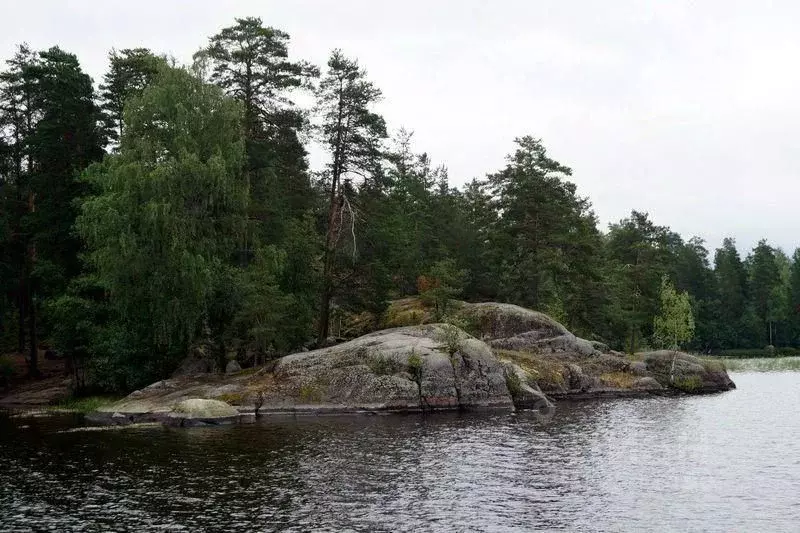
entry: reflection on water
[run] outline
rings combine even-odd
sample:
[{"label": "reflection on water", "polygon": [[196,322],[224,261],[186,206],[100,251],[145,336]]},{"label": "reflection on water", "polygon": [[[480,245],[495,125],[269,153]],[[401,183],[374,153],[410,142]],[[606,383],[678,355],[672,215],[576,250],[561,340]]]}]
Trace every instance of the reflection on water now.
[{"label": "reflection on water", "polygon": [[580,531],[794,531],[800,519],[800,419],[795,413],[800,399],[800,373],[736,374],[737,391],[706,397],[628,399],[560,406],[556,416],[546,423],[526,414],[285,418],[248,426],[192,429],[134,428],[117,431],[65,432],[75,421],[0,419],[0,531],[48,528],[60,531],[186,530],[190,531],[353,530],[372,531],[557,530]]}]

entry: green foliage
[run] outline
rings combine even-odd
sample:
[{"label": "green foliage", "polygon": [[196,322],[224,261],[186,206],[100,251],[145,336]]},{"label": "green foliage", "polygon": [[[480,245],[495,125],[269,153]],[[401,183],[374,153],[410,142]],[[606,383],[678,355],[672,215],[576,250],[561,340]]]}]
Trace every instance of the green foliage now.
[{"label": "green foliage", "polygon": [[[246,186],[242,178],[243,144],[239,128],[240,113],[237,105],[184,70],[165,67],[141,96],[128,101],[125,116],[125,131],[118,154],[107,156],[103,163],[89,167],[83,179],[97,193],[84,201],[76,228],[88,244],[87,262],[109,297],[109,324],[94,350],[113,367],[120,366],[119,357],[147,370],[136,381],[149,378],[174,364],[183,354],[208,312],[215,284],[241,240],[246,202]],[[122,387],[134,384],[126,378]]]},{"label": "green foliage", "polygon": [[157,76],[160,69],[166,65],[166,61],[153,55],[149,49],[143,48],[112,50],[109,54],[109,69],[103,77],[103,82],[100,86],[101,109],[105,112],[106,126],[106,133],[111,140],[118,141],[121,137],[123,129],[123,119],[126,102],[130,99],[141,95],[145,88],[151,84]]},{"label": "green foliage", "polygon": [[435,312],[435,318],[440,319],[450,311],[450,301],[462,293],[465,280],[467,274],[465,270],[457,268],[456,262],[452,259],[444,259],[433,264],[428,273],[418,279],[418,288],[422,301],[428,305],[434,306]]},{"label": "green foliage", "polygon": [[677,293],[668,278],[664,276],[661,287],[661,310],[654,320],[654,338],[664,347],[675,350],[679,349],[681,343],[691,340],[695,329],[695,325],[689,298],[687,292]]},{"label": "green foliage", "polygon": [[453,356],[462,349],[462,344],[463,336],[461,330],[456,326],[449,324],[442,324],[440,329],[437,335],[436,340],[442,344],[444,348],[450,356]]},{"label": "green foliage", "polygon": [[393,375],[405,371],[408,367],[399,362],[399,360],[391,356],[378,353],[370,353],[366,360],[366,364],[375,375]]},{"label": "green foliage", "polygon": [[698,391],[702,386],[702,379],[697,375],[689,375],[691,376],[680,377],[676,377],[672,380],[671,385],[672,387],[684,392],[689,392],[689,393]]},{"label": "green foliage", "polygon": [[506,372],[506,385],[509,392],[512,398],[519,398],[522,394],[522,382],[520,378],[516,372],[510,370]]},{"label": "green foliage", "polygon": [[418,354],[412,349],[412,352],[408,360],[407,371],[418,384],[422,378],[423,365],[423,361],[420,355]]},{"label": "green foliage", "polygon": [[[280,284],[287,267],[287,253],[272,247],[265,247],[258,250],[253,261],[244,269],[235,271],[236,278],[228,293],[236,299],[236,305],[230,330],[226,333],[228,342],[235,338],[264,354],[284,354],[306,342],[311,334],[312,310],[313,301],[303,300],[302,294],[286,293]],[[219,318],[224,321],[224,308]]]}]

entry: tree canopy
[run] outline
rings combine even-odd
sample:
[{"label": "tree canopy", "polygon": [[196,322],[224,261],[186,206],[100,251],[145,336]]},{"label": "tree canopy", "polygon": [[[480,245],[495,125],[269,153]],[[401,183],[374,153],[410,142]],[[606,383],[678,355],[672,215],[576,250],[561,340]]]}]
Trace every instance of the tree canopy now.
[{"label": "tree canopy", "polygon": [[[358,60],[334,49],[322,69],[292,55],[290,34],[247,16],[209,36],[188,68],[145,47],[111,50],[108,69],[96,89],[75,55],[56,47],[41,51],[22,44],[0,73],[0,340],[2,351],[26,352],[33,377],[41,348],[54,348],[70,357],[81,385],[121,391],[170,374],[188,353],[203,354],[220,370],[232,358],[249,367],[283,354],[340,340],[376,327],[391,300],[416,296],[444,321],[453,299],[508,302],[544,311],[581,336],[630,352],[663,345],[712,354],[734,348],[800,347],[800,248],[790,254],[762,239],[749,253],[727,237],[716,250],[696,237],[684,237],[640,210],[604,228],[577,184],[584,178],[549,153],[543,140],[522,131],[494,172],[484,176],[451,176],[447,166],[416,145],[412,129],[390,127],[379,111],[383,93]],[[308,153],[314,144],[323,157],[312,171]]]}]

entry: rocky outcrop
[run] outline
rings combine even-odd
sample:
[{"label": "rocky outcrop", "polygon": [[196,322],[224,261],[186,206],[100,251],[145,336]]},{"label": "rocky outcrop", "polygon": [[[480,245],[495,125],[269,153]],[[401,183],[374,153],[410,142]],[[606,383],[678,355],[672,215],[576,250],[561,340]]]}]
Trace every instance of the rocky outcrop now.
[{"label": "rocky outcrop", "polygon": [[[226,376],[205,374],[178,377],[156,383],[134,393],[94,415],[93,420],[114,423],[157,421],[172,423],[177,419],[184,426],[196,420],[211,424],[204,416],[183,417],[181,405],[201,399],[216,400],[230,404],[243,413],[265,413],[395,411],[428,411],[446,409],[474,410],[491,408],[514,409],[514,399],[508,390],[506,369],[485,343],[450,325],[431,324],[378,331],[336,346],[289,355],[278,360],[270,370],[246,371]],[[539,392],[537,404],[526,396],[520,403],[533,408],[549,408],[553,405]]]},{"label": "rocky outcrop", "polygon": [[[461,323],[467,331],[488,344],[493,348],[505,350],[528,351],[538,353],[555,353],[564,356],[585,357],[597,355],[608,351],[608,347],[598,342],[596,347],[592,342],[577,337],[561,324],[547,315],[542,313],[511,304],[488,302],[477,303],[453,302],[451,314],[455,321]],[[385,325],[404,325],[425,323],[433,319],[430,312],[416,297],[393,301],[381,322]]]},{"label": "rocky outcrop", "polygon": [[[735,387],[723,367],[680,352],[653,352],[630,359],[603,346],[577,337],[549,316],[513,305],[485,303],[459,305],[455,320],[476,335],[472,336],[450,324],[422,324],[375,331],[341,344],[285,356],[268,367],[238,371],[226,375],[204,374],[178,376],[143,388],[94,416],[114,424],[155,420],[180,425],[219,423],[234,420],[234,412],[247,414],[388,411],[429,411],[446,409],[529,408],[552,414],[554,399],[677,393],[709,393]],[[429,318],[411,299],[406,299],[402,311],[393,313],[394,321],[406,316],[423,321]]]},{"label": "rocky outcrop", "polygon": [[674,351],[664,350],[640,354],[648,372],[663,386],[688,393],[699,394],[734,389],[735,385],[725,370],[724,366],[718,362],[708,362],[691,355]]},{"label": "rocky outcrop", "polygon": [[278,398],[270,395],[273,402],[298,404],[310,403],[359,409],[382,410],[386,409],[423,410],[455,408],[468,409],[512,406],[501,365],[488,346],[453,326],[434,324],[385,330],[366,335],[352,341],[324,349],[290,355],[280,359],[274,370],[276,381],[282,385]]}]

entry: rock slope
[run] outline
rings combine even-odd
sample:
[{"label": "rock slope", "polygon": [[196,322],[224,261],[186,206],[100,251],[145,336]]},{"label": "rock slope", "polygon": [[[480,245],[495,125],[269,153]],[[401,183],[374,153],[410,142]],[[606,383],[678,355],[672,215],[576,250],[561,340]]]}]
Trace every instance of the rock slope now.
[{"label": "rock slope", "polygon": [[[214,422],[214,416],[185,415],[187,404],[198,408],[205,404],[186,400],[214,400],[232,405],[248,416],[257,413],[397,411],[428,411],[446,409],[533,408],[547,414],[553,411],[552,399],[634,395],[675,392],[704,393],[727,390],[735,387],[722,366],[709,363],[687,354],[672,352],[654,352],[629,358],[576,336],[547,315],[516,306],[496,303],[460,304],[454,320],[475,335],[449,324],[424,324],[431,317],[411,299],[401,301],[391,314],[393,322],[413,321],[417,324],[379,330],[334,346],[285,356],[267,367],[222,375],[210,374],[179,375],[136,392],[95,414],[94,420],[116,423],[156,420],[179,425]],[[229,410],[218,418],[225,422],[237,419]]]}]

